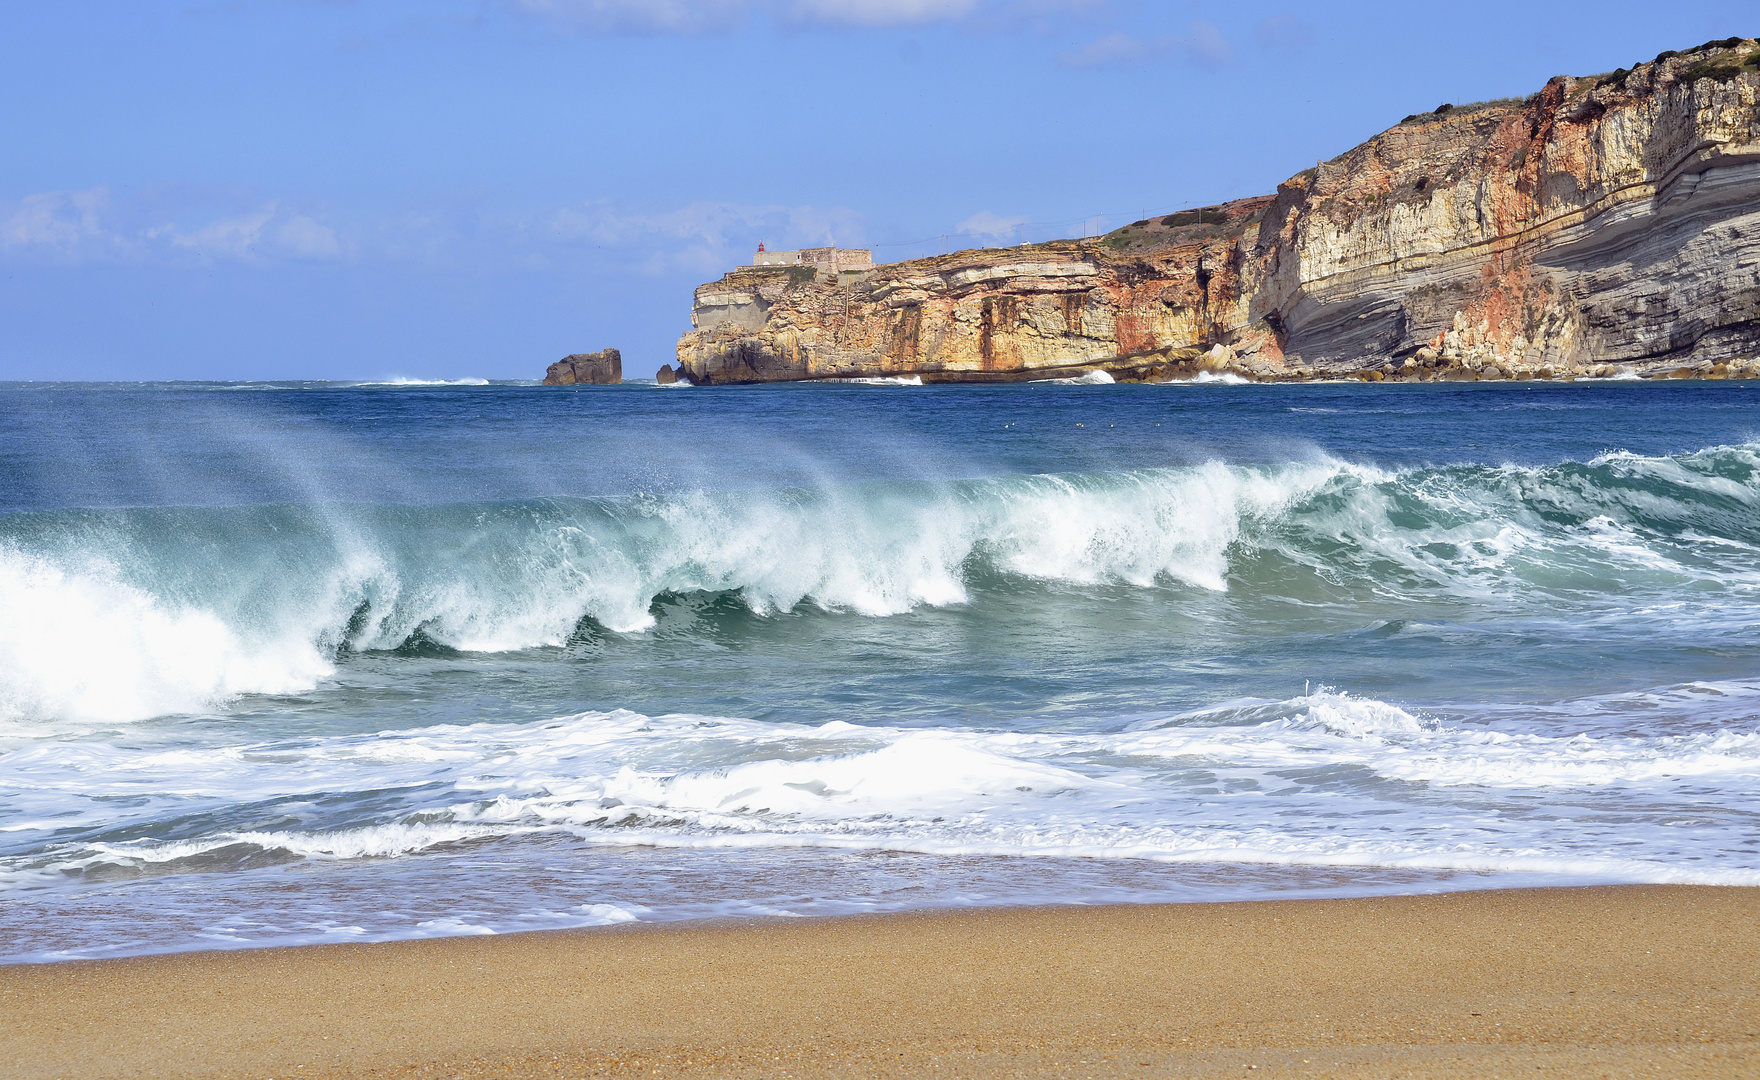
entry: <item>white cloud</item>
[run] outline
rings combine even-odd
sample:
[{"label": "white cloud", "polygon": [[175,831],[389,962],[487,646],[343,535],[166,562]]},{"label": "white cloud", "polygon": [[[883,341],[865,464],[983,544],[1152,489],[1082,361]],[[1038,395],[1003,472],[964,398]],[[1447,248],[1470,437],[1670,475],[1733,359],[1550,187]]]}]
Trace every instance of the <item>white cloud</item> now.
[{"label": "white cloud", "polygon": [[208,221],[194,228],[182,229],[174,224],[162,224],[146,230],[143,235],[148,241],[160,241],[207,259],[264,260],[281,258],[332,259],[347,254],[348,246],[333,228],[306,214],[284,212],[278,201],[271,201],[244,213]]},{"label": "white cloud", "polygon": [[61,256],[74,256],[81,248],[101,245],[107,240],[99,218],[111,200],[108,188],[100,186],[77,192],[46,192],[27,195],[12,205],[0,223],[0,247],[34,249]]},{"label": "white cloud", "polygon": [[1211,66],[1222,66],[1233,62],[1233,51],[1229,42],[1214,24],[1198,19],[1187,26],[1185,35],[1177,39],[1179,49],[1195,61]]},{"label": "white cloud", "polygon": [[699,35],[725,33],[741,29],[762,16],[783,27],[880,28],[968,22],[981,17],[994,23],[1092,10],[1099,0],[505,0],[515,11],[543,19],[559,27],[588,33],[609,34],[629,33]]},{"label": "white cloud", "polygon": [[284,222],[275,232],[275,238],[279,246],[292,255],[307,258],[330,258],[343,254],[344,246],[333,229],[306,215],[297,215]]},{"label": "white cloud", "polygon": [[309,214],[285,211],[276,200],[244,209],[213,205],[236,201],[183,192],[157,192],[118,202],[106,186],[80,191],[54,191],[29,194],[10,204],[0,201],[0,254],[45,257],[65,262],[136,261],[166,257],[211,259],[334,258],[347,253],[348,246],[335,229]]},{"label": "white cloud", "polygon": [[1079,68],[1094,68],[1136,63],[1165,56],[1167,51],[1165,43],[1168,39],[1143,40],[1123,33],[1113,33],[1074,49],[1061,53],[1059,59],[1064,65]]},{"label": "white cloud", "polygon": [[1059,55],[1060,64],[1077,68],[1099,68],[1180,59],[1210,67],[1224,66],[1234,61],[1232,45],[1216,26],[1202,19],[1188,24],[1182,34],[1140,38],[1122,33],[1111,34]]},{"label": "white cloud", "polygon": [[862,26],[867,27],[917,25],[960,20],[970,15],[978,7],[977,0],[782,0],[768,5],[782,21],[806,24]]},{"label": "white cloud", "polygon": [[956,229],[957,233],[999,239],[1012,236],[1019,227],[1027,223],[1028,217],[1003,217],[985,209],[959,223]]},{"label": "white cloud", "polygon": [[593,33],[647,33],[693,35],[725,32],[738,28],[748,20],[752,5],[746,0],[510,0],[516,10],[546,19],[560,25]]},{"label": "white cloud", "polygon": [[1312,37],[1308,28],[1294,13],[1285,13],[1263,19],[1256,27],[1254,34],[1257,43],[1266,49],[1287,54],[1293,54],[1301,51],[1311,42]]},{"label": "white cloud", "polygon": [[39,193],[0,203],[0,259],[70,263],[123,262],[170,265],[220,262],[264,266],[295,260],[375,259],[427,266],[542,269],[582,258],[583,249],[600,248],[614,265],[657,273],[681,271],[716,274],[747,261],[760,240],[773,248],[830,245],[861,246],[867,237],[863,215],[849,208],[700,202],[659,210],[598,201],[514,210],[494,207],[477,196],[447,197],[393,216],[337,222],[288,198],[250,199],[237,192],[162,188],[117,200],[106,187]]},{"label": "white cloud", "polygon": [[210,222],[187,232],[179,231],[175,225],[167,224],[148,229],[145,235],[150,239],[163,239],[174,245],[207,257],[242,258],[249,256],[261,238],[263,229],[275,215],[275,203],[270,203],[244,215]]},{"label": "white cloud", "polygon": [[560,209],[546,215],[537,240],[625,249],[632,264],[654,273],[680,269],[703,271],[721,269],[744,262],[760,241],[775,249],[836,244],[859,247],[865,235],[862,215],[846,208],[755,206],[714,202],[700,202],[660,212],[630,210],[595,200]]}]

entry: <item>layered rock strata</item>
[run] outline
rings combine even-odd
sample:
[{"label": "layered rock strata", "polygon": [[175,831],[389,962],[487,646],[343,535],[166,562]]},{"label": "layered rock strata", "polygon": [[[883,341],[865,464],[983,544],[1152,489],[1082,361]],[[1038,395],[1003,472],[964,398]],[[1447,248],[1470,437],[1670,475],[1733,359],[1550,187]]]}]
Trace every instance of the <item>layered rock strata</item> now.
[{"label": "layered rock strata", "polygon": [[619,349],[609,348],[599,352],[572,354],[548,366],[542,385],[616,385],[622,383],[621,356]]},{"label": "layered rock strata", "polygon": [[1534,96],[1416,115],[1335,159],[1289,179],[1272,195],[1139,222],[1101,238],[972,251],[882,266],[840,286],[800,268],[746,267],[696,289],[692,330],[678,342],[679,376],[700,384],[915,375],[927,382],[1057,378],[1102,369],[1121,379],[1189,378],[1206,369],[1266,380],[1315,378],[1438,379],[1760,375],[1760,208],[1760,43],[1734,38],[1595,78],[1556,77]]}]

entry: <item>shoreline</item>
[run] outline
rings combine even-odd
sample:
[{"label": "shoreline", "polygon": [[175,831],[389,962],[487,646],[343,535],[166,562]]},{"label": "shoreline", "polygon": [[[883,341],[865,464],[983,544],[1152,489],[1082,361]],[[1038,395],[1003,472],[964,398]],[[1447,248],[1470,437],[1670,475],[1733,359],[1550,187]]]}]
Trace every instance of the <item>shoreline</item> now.
[{"label": "shoreline", "polygon": [[0,1054],[14,1077],[183,1076],[418,1076],[743,1075],[1182,1076],[1239,1075],[1245,1068],[1282,1076],[1453,1076],[1519,1069],[1531,1075],[1760,1075],[1760,888],[1732,886],[1587,886],[1354,898],[940,911],[791,920],[664,924],[361,944],[313,945],[0,966]]},{"label": "shoreline", "polygon": [[1299,375],[1258,371],[1235,367],[1211,368],[1194,367],[1148,377],[1129,366],[1090,364],[990,372],[961,370],[870,371],[814,374],[801,377],[696,383],[681,375],[672,383],[661,384],[650,379],[630,380],[626,385],[728,388],[800,384],[848,385],[977,386],[1004,386],[1061,383],[1078,384],[1099,373],[1111,381],[1091,385],[1197,385],[1326,386],[1368,384],[1399,385],[1523,384],[1530,385],[1669,383],[1752,383],[1760,380],[1760,360],[1756,360],[1752,373],[1719,373],[1677,368],[1597,374],[1580,373],[1545,376],[1529,373],[1483,375],[1465,371],[1406,373],[1380,367]]}]

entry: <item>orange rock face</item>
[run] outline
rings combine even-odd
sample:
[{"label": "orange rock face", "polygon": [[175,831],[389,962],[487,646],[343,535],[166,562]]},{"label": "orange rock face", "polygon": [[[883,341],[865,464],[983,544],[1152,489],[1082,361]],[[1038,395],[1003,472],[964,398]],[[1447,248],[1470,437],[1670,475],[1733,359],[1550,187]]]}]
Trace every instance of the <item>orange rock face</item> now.
[{"label": "orange rock face", "polygon": [[696,290],[692,330],[678,344],[681,374],[697,384],[872,376],[919,376],[926,381],[991,381],[1061,377],[1099,369],[1125,379],[1183,378],[1208,367],[1252,378],[1549,378],[1636,373],[1743,374],[1760,342],[1760,44],[1732,39],[1596,79],[1557,78],[1528,99],[1446,109],[1416,117],[1281,185],[1276,194],[1137,223],[1102,238],[973,251],[882,266],[848,284],[821,283],[792,268],[742,268]]}]

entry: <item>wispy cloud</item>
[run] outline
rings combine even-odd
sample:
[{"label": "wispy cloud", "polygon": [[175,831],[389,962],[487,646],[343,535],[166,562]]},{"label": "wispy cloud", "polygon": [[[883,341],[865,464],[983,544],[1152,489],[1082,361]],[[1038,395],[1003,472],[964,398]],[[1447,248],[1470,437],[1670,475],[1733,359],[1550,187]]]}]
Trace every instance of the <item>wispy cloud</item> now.
[{"label": "wispy cloud", "polygon": [[103,186],[81,191],[42,192],[0,203],[0,259],[72,264],[101,262],[274,264],[293,261],[382,260],[431,267],[490,269],[512,265],[534,270],[587,258],[598,248],[611,263],[642,273],[716,272],[745,261],[761,240],[774,248],[827,245],[860,246],[866,239],[866,222],[859,212],[843,207],[756,205],[701,201],[670,208],[644,208],[603,200],[516,209],[497,207],[477,195],[455,195],[388,216],[339,221],[291,198],[252,199],[200,191],[160,190],[118,200]]},{"label": "wispy cloud", "polygon": [[1287,12],[1264,19],[1255,27],[1254,36],[1257,43],[1263,48],[1288,55],[1297,53],[1305,49],[1312,39],[1311,31],[1295,13]]},{"label": "wispy cloud", "polygon": [[999,239],[1010,237],[1023,225],[1027,223],[1029,219],[1025,217],[1003,217],[985,209],[973,215],[956,225],[956,233]]},{"label": "wispy cloud", "polygon": [[344,253],[345,246],[334,229],[306,215],[296,215],[281,222],[274,231],[275,241],[288,252],[299,257],[318,259],[335,257]]},{"label": "wispy cloud", "polygon": [[336,229],[309,213],[285,208],[280,201],[266,201],[240,208],[214,205],[216,200],[197,196],[180,198],[162,193],[130,201],[117,201],[107,186],[84,190],[33,193],[11,202],[0,200],[0,254],[73,262],[140,260],[169,257],[226,260],[281,259],[331,259],[347,254],[349,246]]},{"label": "wispy cloud", "polygon": [[752,5],[746,0],[509,0],[514,10],[544,19],[562,28],[605,34],[632,33],[694,35],[725,33],[739,28],[749,20]]},{"label": "wispy cloud", "polygon": [[1209,67],[1226,66],[1235,60],[1232,45],[1216,26],[1203,19],[1188,24],[1182,33],[1144,38],[1122,33],[1113,33],[1059,55],[1059,62],[1066,66],[1087,69],[1176,60],[1183,60]]},{"label": "wispy cloud", "polygon": [[776,17],[786,22],[807,25],[834,25],[867,27],[920,25],[961,20],[970,16],[979,6],[977,0],[780,0],[769,5]]},{"label": "wispy cloud", "polygon": [[774,249],[835,244],[858,247],[865,239],[865,223],[861,214],[846,208],[759,206],[714,202],[698,202],[670,210],[646,211],[617,206],[607,201],[592,201],[558,209],[542,218],[543,228],[537,239],[614,248],[627,252],[630,264],[652,274],[676,270],[709,271],[743,262],[760,241]]},{"label": "wispy cloud", "polygon": [[734,32],[761,18],[786,28],[883,28],[971,22],[1008,23],[1091,10],[1100,0],[505,0],[515,11],[544,20],[559,28],[593,34],[651,34],[696,36]]},{"label": "wispy cloud", "polygon": [[0,203],[0,247],[43,251],[60,254],[70,254],[79,250],[103,248],[115,242],[107,233],[100,218],[110,203],[109,188],[100,186],[83,191],[58,191],[29,194],[11,204]]}]

